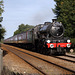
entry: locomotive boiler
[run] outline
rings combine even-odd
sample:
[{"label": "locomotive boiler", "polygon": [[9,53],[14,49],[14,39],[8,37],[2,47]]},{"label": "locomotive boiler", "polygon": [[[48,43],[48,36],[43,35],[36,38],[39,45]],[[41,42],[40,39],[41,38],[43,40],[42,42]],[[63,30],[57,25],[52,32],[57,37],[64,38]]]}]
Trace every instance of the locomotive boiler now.
[{"label": "locomotive boiler", "polygon": [[35,51],[41,53],[50,55],[55,54],[65,54],[67,49],[71,47],[70,39],[65,37],[64,36],[64,27],[61,22],[57,22],[56,19],[53,19],[53,22],[46,22],[43,24],[36,25],[35,27],[27,31],[16,35],[4,40],[4,43],[8,44],[13,45],[19,46],[27,49],[35,48]]}]

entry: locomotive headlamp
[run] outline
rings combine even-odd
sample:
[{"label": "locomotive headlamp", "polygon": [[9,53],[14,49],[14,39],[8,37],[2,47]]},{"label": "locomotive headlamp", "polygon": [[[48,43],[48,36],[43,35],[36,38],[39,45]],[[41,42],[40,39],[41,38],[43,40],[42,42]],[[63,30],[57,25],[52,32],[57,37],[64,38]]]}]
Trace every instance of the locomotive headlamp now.
[{"label": "locomotive headlamp", "polygon": [[52,41],[48,40],[45,42],[49,43]]},{"label": "locomotive headlamp", "polygon": [[67,44],[67,46],[69,49],[71,45],[69,44]]},{"label": "locomotive headlamp", "polygon": [[55,46],[52,44],[50,44],[50,47],[53,48]]},{"label": "locomotive headlamp", "polygon": [[70,40],[67,40],[68,43],[70,43]]}]

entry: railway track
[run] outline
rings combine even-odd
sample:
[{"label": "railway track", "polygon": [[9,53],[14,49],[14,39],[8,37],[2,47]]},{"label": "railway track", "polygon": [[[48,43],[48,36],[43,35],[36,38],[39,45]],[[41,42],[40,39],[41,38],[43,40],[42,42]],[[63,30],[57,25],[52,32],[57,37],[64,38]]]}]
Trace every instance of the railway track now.
[{"label": "railway track", "polygon": [[14,49],[8,48],[6,46],[6,50],[7,49],[11,52],[18,56],[19,57],[27,63],[32,67],[38,71],[43,75],[48,75],[46,73],[42,71],[32,64],[23,58],[16,53],[18,52],[12,51]]},{"label": "railway track", "polygon": [[[22,53],[29,55],[32,57],[34,57],[43,61],[49,64],[51,64],[55,66],[63,69],[69,72],[71,72],[71,74],[75,74],[75,70],[73,70],[69,68],[62,66],[53,62],[49,61],[44,58],[42,58],[38,56],[36,56],[32,54],[26,52],[13,48],[6,45],[3,46],[12,52],[19,57],[32,66],[36,69],[41,73],[44,75],[46,75],[48,74],[43,71],[39,69],[29,62],[20,56],[19,54]],[[61,59],[59,57],[52,57],[54,58],[58,58]],[[20,52],[18,55],[16,51]],[[69,59],[68,62],[70,62]],[[14,53],[14,51],[15,51],[15,52]],[[63,59],[63,58],[62,57],[62,59]],[[66,59],[66,61],[67,61],[67,60]],[[73,61],[73,63],[74,63],[74,62]]]},{"label": "railway track", "polygon": [[68,54],[64,56],[67,56],[65,57],[75,58],[75,56],[73,56]]},{"label": "railway track", "polygon": [[71,58],[73,57],[69,58],[70,56],[68,58],[67,54],[66,56],[54,56],[52,57],[56,58],[66,61],[70,62],[75,63],[75,58]]}]

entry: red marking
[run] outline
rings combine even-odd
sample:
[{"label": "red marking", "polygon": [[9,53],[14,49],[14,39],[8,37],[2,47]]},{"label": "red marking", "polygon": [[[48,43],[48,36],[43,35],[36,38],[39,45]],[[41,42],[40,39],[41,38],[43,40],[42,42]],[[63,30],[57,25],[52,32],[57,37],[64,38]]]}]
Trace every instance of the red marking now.
[{"label": "red marking", "polygon": [[59,47],[60,44],[60,47],[67,47],[67,44],[70,44],[71,46],[71,43],[57,43],[57,47]]},{"label": "red marking", "polygon": [[50,44],[53,44],[54,46],[54,48],[59,47],[60,44],[60,47],[67,47],[67,44],[70,44],[71,46],[71,43],[47,43],[48,48],[50,48]]}]

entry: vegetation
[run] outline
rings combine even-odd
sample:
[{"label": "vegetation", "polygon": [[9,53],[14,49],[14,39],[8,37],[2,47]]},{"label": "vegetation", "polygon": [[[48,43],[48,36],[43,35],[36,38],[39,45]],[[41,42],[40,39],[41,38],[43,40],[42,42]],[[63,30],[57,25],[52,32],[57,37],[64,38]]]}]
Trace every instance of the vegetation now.
[{"label": "vegetation", "polygon": [[[6,31],[5,30],[0,23],[0,40],[0,42],[3,37],[4,39],[4,35]],[[3,11],[4,5],[3,4],[3,0],[1,0],[0,3],[0,22],[2,21],[2,17],[1,16],[4,10]]]},{"label": "vegetation", "polygon": [[0,16],[1,16],[4,10],[3,11],[4,5],[3,4],[3,0],[1,0],[0,3]]},{"label": "vegetation", "polygon": [[75,0],[53,0],[56,2],[55,9],[53,9],[53,12],[57,15],[55,16],[58,20],[59,22],[60,20],[63,24],[65,28],[65,36],[72,38],[71,39],[71,41],[75,47]]},{"label": "vegetation", "polygon": [[[2,39],[3,39],[6,31],[5,30],[3,27],[1,30],[0,28],[0,42],[1,40]],[[0,25],[1,27],[1,23]]]},{"label": "vegetation", "polygon": [[34,27],[35,26],[33,26],[26,24],[27,25],[22,24],[20,25],[19,26],[18,30],[15,31],[14,34],[15,35],[26,31]]},{"label": "vegetation", "polygon": [[72,46],[74,49],[75,47],[75,38],[71,38]]}]

